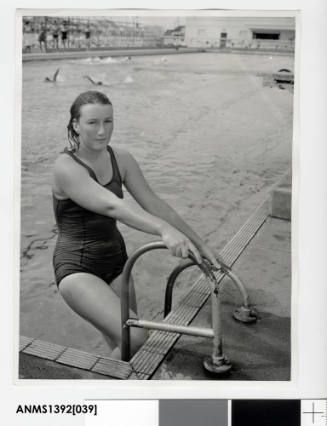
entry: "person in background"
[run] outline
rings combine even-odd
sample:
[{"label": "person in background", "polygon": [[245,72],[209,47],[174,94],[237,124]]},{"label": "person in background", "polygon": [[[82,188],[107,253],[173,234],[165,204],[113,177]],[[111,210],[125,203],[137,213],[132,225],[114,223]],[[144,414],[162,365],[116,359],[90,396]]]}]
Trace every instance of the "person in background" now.
[{"label": "person in background", "polygon": [[44,51],[47,52],[47,28],[44,26],[43,26],[39,35],[38,38],[39,46],[42,53],[44,47]]},{"label": "person in background", "polygon": [[89,25],[88,24],[85,30],[85,36],[86,44],[86,48],[89,50],[91,46],[91,30]]},{"label": "person in background", "polygon": [[68,27],[68,47],[71,48],[75,48],[75,44],[76,32],[75,26],[71,25],[69,26]]},{"label": "person in background", "polygon": [[68,37],[68,26],[66,21],[63,21],[62,26],[61,24],[60,30],[62,46],[65,50],[68,46],[67,47]]},{"label": "person in background", "polygon": [[23,23],[23,53],[29,53],[31,50],[31,45],[30,38],[31,28],[30,21],[26,20],[24,20]]},{"label": "person in background", "polygon": [[54,49],[57,50],[59,49],[59,33],[60,31],[59,26],[56,20],[53,22],[52,31],[52,35],[54,43]]}]

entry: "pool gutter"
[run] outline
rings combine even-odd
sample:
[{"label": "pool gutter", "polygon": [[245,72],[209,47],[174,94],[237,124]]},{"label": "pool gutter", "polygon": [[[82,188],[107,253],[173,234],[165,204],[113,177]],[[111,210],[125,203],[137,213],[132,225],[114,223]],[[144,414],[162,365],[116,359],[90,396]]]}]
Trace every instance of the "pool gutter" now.
[{"label": "pool gutter", "polygon": [[62,51],[47,53],[22,53],[22,62],[57,60],[61,60],[84,59],[88,58],[125,57],[159,55],[163,55],[187,53],[198,53],[206,51],[201,48],[179,48],[178,50],[174,48],[162,48],[158,49],[113,49],[100,50],[68,51]]}]

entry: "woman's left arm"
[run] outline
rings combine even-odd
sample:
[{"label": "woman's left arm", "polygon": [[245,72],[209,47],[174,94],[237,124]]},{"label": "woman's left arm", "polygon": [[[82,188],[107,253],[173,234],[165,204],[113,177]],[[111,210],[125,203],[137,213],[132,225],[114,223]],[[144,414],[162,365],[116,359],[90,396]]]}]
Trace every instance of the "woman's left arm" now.
[{"label": "woman's left arm", "polygon": [[220,266],[213,252],[200,237],[181,217],[170,205],[156,195],[147,182],[137,162],[131,154],[126,151],[120,153],[121,162],[124,168],[124,184],[128,191],[144,210],[151,214],[160,218],[167,222],[188,237],[198,249],[202,256],[206,258],[217,268]]}]

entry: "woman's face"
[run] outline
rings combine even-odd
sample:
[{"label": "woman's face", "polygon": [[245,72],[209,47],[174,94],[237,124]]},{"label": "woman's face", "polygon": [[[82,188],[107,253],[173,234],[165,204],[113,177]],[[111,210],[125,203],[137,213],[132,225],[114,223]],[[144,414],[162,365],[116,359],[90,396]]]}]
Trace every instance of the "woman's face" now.
[{"label": "woman's face", "polygon": [[99,104],[84,104],[80,110],[80,117],[78,121],[77,120],[73,122],[74,129],[79,135],[80,144],[92,150],[100,150],[107,146],[111,138],[113,130],[113,110],[112,105],[106,104],[107,105]]}]

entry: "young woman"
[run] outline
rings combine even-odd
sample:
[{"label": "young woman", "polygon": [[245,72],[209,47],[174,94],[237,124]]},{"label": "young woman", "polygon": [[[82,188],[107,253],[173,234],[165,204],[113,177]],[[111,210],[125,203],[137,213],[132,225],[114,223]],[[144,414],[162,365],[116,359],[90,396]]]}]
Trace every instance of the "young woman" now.
[{"label": "young woman", "polygon": [[[111,357],[120,358],[121,330],[120,299],[120,276],[127,258],[124,241],[116,226],[117,220],[129,226],[144,232],[158,236],[174,256],[186,258],[191,250],[199,263],[204,255],[215,267],[220,268],[212,251],[169,205],[158,197],[152,190],[145,179],[137,162],[129,152],[109,145],[113,129],[113,106],[105,94],[95,91],[89,91],[79,95],[71,107],[68,128],[68,139],[71,146],[60,155],[54,166],[53,193],[54,210],[58,228],[58,239],[54,252],[53,261],[56,280],[60,293],[66,302],[73,310],[100,330],[112,351]],[[131,352],[134,353],[145,341],[146,333],[143,329],[131,328]],[[132,206],[123,199],[122,184],[138,203],[138,207]],[[132,316],[137,317],[137,310],[134,286],[130,282],[131,296]]]}]

